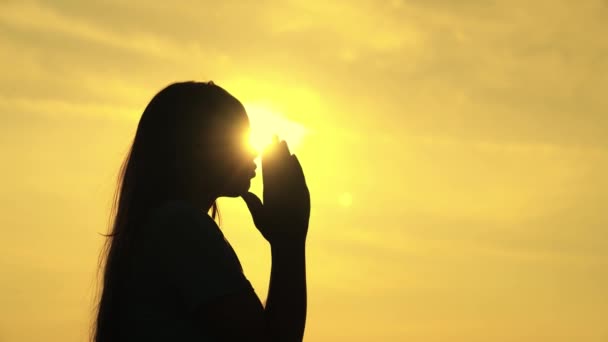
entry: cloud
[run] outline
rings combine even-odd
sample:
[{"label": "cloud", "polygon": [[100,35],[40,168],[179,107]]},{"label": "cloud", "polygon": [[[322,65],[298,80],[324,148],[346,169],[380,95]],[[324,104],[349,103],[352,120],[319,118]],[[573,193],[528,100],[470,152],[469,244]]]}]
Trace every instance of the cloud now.
[{"label": "cloud", "polygon": [[[606,6],[591,2],[576,6],[569,2],[536,3],[510,2],[428,2],[406,1],[379,4],[371,1],[322,3],[297,1],[274,3],[269,1],[256,3],[224,2],[214,7],[192,2],[179,5],[106,3],[82,7],[68,2],[51,4],[23,3],[5,3],[0,20],[10,28],[6,46],[11,53],[4,57],[7,64],[23,51],[22,70],[42,70],[44,79],[54,83],[63,76],[78,80],[95,70],[107,78],[120,80],[127,87],[145,89],[151,93],[168,80],[184,78],[236,79],[248,78],[282,86],[304,84],[323,94],[331,94],[331,105],[338,108],[332,114],[343,125],[365,126],[395,134],[405,129],[413,133],[511,143],[520,141],[604,146],[608,143],[602,130],[608,123],[602,109],[608,105],[601,91],[607,85],[608,64],[603,57],[608,47],[599,37],[608,31],[602,17]],[[35,88],[36,76],[21,81],[18,72],[8,70],[8,78],[24,89]],[[79,93],[70,86],[60,88],[62,93]],[[120,98],[114,83],[106,87]],[[373,119],[372,113],[383,112],[382,120]],[[15,89],[4,81],[0,89]],[[28,32],[36,33],[39,37],[32,41]],[[135,19],[132,14],[136,8],[139,15]]]}]

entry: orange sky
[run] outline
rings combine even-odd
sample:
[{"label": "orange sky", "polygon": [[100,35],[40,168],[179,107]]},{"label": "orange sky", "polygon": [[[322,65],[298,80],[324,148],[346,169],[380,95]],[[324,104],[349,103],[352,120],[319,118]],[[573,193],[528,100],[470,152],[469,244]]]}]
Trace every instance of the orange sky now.
[{"label": "orange sky", "polygon": [[[0,153],[4,160],[0,173],[0,276],[0,341],[84,341],[88,328],[97,254],[100,248],[116,173],[145,105],[157,91],[175,80],[213,80],[239,98],[250,111],[254,125],[269,122],[295,149],[305,169],[313,202],[308,248],[309,308],[306,341],[545,341],[608,341],[608,133],[608,20],[608,1],[441,1],[320,1],[316,0],[260,1],[112,1],[99,3],[76,1],[33,2],[0,1]],[[246,274],[263,300],[266,295],[269,267],[269,248],[252,225],[244,204],[236,198],[221,201],[222,228],[239,255]],[[259,178],[252,188],[260,192]]]}]

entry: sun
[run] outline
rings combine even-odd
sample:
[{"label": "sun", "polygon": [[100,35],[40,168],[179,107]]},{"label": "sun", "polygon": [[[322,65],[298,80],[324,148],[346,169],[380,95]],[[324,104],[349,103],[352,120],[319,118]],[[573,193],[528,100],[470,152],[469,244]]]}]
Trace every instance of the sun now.
[{"label": "sun", "polygon": [[255,104],[244,104],[250,120],[251,130],[247,143],[261,153],[266,146],[269,145],[272,140],[273,135],[278,135],[280,139],[287,141],[291,153],[294,153],[300,146],[307,131],[303,125],[288,119],[283,115],[270,109],[266,106]]}]

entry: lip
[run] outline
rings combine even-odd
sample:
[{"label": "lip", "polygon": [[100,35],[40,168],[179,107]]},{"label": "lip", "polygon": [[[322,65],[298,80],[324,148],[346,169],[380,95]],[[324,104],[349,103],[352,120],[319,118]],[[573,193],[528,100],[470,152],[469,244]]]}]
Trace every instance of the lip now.
[{"label": "lip", "polygon": [[249,174],[250,178],[254,178],[256,176],[256,172],[255,170],[257,169],[257,165],[253,164],[253,165],[250,169]]}]

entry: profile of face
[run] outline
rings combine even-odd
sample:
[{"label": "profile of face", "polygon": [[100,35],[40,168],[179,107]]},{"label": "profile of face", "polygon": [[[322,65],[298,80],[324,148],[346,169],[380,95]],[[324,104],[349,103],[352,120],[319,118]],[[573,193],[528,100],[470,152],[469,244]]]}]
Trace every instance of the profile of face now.
[{"label": "profile of face", "polygon": [[207,135],[205,151],[201,156],[204,162],[200,164],[204,169],[199,172],[201,177],[200,181],[204,183],[204,188],[210,190],[214,196],[238,197],[249,190],[252,178],[256,175],[256,165],[254,161],[258,154],[248,143],[250,124],[245,110],[242,106],[237,110],[232,110],[229,114],[218,119],[212,124],[211,135],[208,130],[202,133]]},{"label": "profile of face", "polygon": [[171,84],[159,92],[149,103],[140,120],[129,160],[133,181],[152,202],[156,193],[160,194],[160,201],[164,196],[189,198],[204,203],[222,196],[237,197],[246,193],[255,174],[257,153],[248,142],[250,127],[249,119],[242,103],[225,90],[211,82],[197,82],[189,81]]}]

